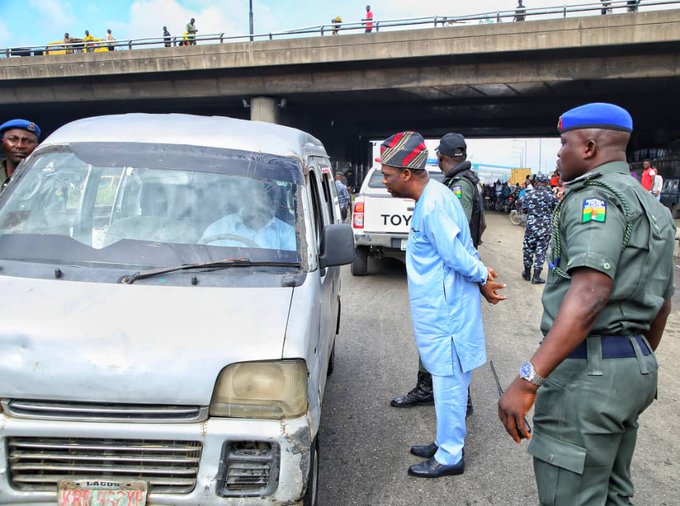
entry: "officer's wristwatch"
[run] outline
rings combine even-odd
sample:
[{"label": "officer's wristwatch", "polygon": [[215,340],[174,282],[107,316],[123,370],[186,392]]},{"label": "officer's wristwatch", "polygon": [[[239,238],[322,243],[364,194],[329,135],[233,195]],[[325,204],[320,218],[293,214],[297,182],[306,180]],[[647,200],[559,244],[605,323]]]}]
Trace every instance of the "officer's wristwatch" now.
[{"label": "officer's wristwatch", "polygon": [[519,370],[519,376],[523,379],[534,385],[539,386],[546,380],[542,377],[535,371],[533,364],[529,361],[525,361],[521,366]]}]

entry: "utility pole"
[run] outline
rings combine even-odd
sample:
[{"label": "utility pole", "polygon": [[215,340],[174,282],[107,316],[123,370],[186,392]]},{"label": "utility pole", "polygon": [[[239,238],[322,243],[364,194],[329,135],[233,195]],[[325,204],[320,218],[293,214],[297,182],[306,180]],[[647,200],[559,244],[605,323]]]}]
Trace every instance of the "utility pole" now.
[{"label": "utility pole", "polygon": [[253,8],[253,4],[252,0],[249,0],[249,25],[250,41],[252,42],[254,39],[254,27]]}]

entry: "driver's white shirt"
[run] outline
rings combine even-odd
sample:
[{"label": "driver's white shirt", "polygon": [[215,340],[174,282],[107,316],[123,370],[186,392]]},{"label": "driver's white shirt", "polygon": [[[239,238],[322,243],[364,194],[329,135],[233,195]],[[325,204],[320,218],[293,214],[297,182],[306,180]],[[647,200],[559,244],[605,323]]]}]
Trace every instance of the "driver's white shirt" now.
[{"label": "driver's white shirt", "polygon": [[[257,231],[249,227],[243,222],[240,212],[229,215],[214,222],[206,228],[200,241],[203,242],[211,237],[226,234],[233,234],[253,241],[263,248],[296,251],[296,240],[294,228],[290,225],[275,217]],[[247,244],[236,239],[223,239],[207,242],[211,245],[226,246],[247,246]]]}]

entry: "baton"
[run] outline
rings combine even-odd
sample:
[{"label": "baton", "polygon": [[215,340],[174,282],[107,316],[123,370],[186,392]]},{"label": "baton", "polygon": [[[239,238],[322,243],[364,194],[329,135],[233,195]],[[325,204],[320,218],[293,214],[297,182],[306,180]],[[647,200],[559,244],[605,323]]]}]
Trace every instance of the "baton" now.
[{"label": "baton", "polygon": [[[494,365],[492,360],[489,361],[492,373],[494,377],[499,394],[499,398],[505,393],[502,387]],[[531,427],[525,416],[524,418],[524,422],[528,432],[531,433]],[[518,434],[521,440],[525,438],[523,434],[518,428]]]}]

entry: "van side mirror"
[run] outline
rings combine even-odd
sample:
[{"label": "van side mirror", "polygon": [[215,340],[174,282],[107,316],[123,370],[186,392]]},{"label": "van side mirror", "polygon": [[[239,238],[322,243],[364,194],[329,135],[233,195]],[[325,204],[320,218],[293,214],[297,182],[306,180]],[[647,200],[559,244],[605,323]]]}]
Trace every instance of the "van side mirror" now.
[{"label": "van side mirror", "polygon": [[322,269],[327,267],[340,265],[349,264],[353,261],[355,253],[353,232],[350,224],[329,224],[323,228],[322,247],[323,253],[320,255],[319,264]]}]

